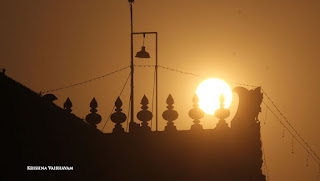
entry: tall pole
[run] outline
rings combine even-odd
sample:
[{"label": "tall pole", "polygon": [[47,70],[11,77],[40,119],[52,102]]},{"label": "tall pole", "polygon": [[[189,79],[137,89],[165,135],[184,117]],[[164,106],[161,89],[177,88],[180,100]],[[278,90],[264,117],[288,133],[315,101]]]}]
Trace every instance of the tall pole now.
[{"label": "tall pole", "polygon": [[131,23],[131,97],[130,95],[131,101],[131,119],[130,121],[129,132],[131,127],[131,131],[134,126],[134,72],[133,55],[133,22],[132,7],[133,1],[131,1],[129,0],[130,6]]},{"label": "tall pole", "polygon": [[129,128],[129,132],[134,132],[136,127],[139,127],[139,124],[136,124],[134,121],[134,73],[133,54],[133,35],[136,34],[144,34],[142,35],[149,34],[155,34],[156,36],[156,64],[155,68],[156,76],[156,131],[158,131],[158,36],[157,32],[138,32],[134,33],[133,30],[133,14],[132,5],[134,1],[135,0],[129,0],[130,6],[131,25],[131,68],[131,94],[130,98],[131,102],[131,118]]},{"label": "tall pole", "polygon": [[158,131],[158,35],[156,31],[156,64],[155,68],[156,74],[156,131]]}]

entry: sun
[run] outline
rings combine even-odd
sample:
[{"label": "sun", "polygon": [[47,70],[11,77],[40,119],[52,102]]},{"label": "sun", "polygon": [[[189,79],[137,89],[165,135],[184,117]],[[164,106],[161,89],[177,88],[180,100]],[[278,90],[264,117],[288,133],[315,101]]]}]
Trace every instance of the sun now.
[{"label": "sun", "polygon": [[213,115],[215,111],[216,110],[220,108],[220,104],[219,99],[220,94],[223,94],[225,98],[225,108],[229,107],[232,101],[232,92],[229,86],[225,81],[216,78],[213,78],[205,80],[197,87],[196,93],[199,98],[199,106],[205,113]]}]

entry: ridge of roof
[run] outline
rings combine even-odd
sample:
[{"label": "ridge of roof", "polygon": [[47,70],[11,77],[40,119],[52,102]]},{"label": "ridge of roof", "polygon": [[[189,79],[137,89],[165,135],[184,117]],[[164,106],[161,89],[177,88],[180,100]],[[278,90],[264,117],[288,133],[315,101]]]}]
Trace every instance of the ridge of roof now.
[{"label": "ridge of roof", "polygon": [[[62,108],[54,103],[47,100],[41,96],[41,94],[36,92],[20,83],[8,76],[3,73],[0,73],[0,84],[1,88],[8,87],[6,88],[18,90],[16,91],[22,94],[22,95],[27,97],[31,95],[32,99],[36,99],[40,100],[40,101],[43,106],[47,106],[47,108],[53,110],[51,111],[56,111],[60,113],[62,115],[64,115],[64,119],[75,120],[77,120],[78,124],[80,124],[83,126],[90,127],[90,125],[88,124],[79,117],[72,113],[67,112]],[[102,133],[100,130],[96,129],[97,132]]]}]

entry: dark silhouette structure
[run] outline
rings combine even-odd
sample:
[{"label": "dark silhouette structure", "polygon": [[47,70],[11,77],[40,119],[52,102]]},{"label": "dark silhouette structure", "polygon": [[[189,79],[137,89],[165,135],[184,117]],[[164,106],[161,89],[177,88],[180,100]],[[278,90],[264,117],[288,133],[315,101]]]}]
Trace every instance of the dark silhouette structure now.
[{"label": "dark silhouette structure", "polygon": [[[68,98],[62,109],[52,102],[3,74],[0,72],[0,91],[2,130],[2,143],[4,172],[0,175],[6,180],[31,179],[37,178],[44,180],[146,180],[205,180],[228,181],[264,181],[265,177],[262,173],[262,156],[260,134],[260,123],[258,119],[262,97],[260,89],[248,90],[242,87],[236,87],[233,91],[239,95],[239,104],[237,112],[231,123],[231,127],[226,124],[225,119],[230,114],[224,106],[224,96],[220,97],[221,108],[215,114],[220,120],[215,129],[203,129],[201,125],[201,118],[205,115],[199,108],[197,95],[192,99],[193,103],[189,113],[190,121],[194,123],[189,130],[179,130],[173,121],[179,118],[178,112],[174,110],[174,99],[170,94],[167,99],[167,108],[162,115],[167,124],[164,131],[152,132],[148,124],[153,115],[148,109],[148,99],[144,96],[141,101],[141,110],[136,117],[141,121],[141,125],[129,133],[125,132],[121,124],[126,121],[127,117],[121,110],[122,103],[119,97],[115,102],[115,112],[110,116],[115,125],[112,133],[103,133],[96,129],[96,125],[101,121],[101,117],[98,113],[98,101],[94,98],[90,104],[91,109],[85,121],[72,114],[72,101]],[[26,166],[47,166],[50,165],[59,165],[74,166],[74,171],[27,171]]]}]

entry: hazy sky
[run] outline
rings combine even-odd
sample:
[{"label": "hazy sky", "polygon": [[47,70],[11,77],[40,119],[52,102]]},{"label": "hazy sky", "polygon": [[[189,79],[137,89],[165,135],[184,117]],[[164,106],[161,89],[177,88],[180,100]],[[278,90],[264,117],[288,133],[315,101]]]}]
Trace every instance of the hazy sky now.
[{"label": "hazy sky", "polygon": [[[320,2],[315,0],[267,1],[215,0],[181,1],[164,0],[160,1],[150,0],[137,0],[134,5],[134,31],[157,31],[159,35],[159,65],[194,73],[208,78],[215,77],[236,82],[262,86],[279,108],[315,151],[320,155],[320,124],[318,116],[320,98],[318,94],[320,79],[319,73],[320,21]],[[126,0],[27,0],[2,0],[0,4],[0,68],[6,68],[7,75],[38,92],[60,87],[97,77],[129,65],[130,61],[130,16],[129,5]],[[287,131],[282,139],[282,127],[269,111],[267,116],[263,105],[260,121],[267,123],[262,125],[262,139],[268,165],[270,180],[317,180],[318,165],[310,158],[309,167],[306,166],[307,153],[294,141],[294,154],[291,154],[291,137]],[[128,69],[111,76],[86,84],[54,93],[59,99],[56,104],[61,106],[68,96],[73,103],[73,113],[84,118],[89,112],[89,104],[92,98],[96,97],[99,107],[97,108],[103,119],[98,128],[102,128],[129,73]],[[192,97],[198,84],[205,79],[159,69],[159,110],[160,130],[166,125],[160,116],[166,107],[165,100],[170,92],[175,100],[174,105],[180,116],[176,122],[177,129],[189,129],[193,121],[186,115],[192,107]],[[153,81],[153,68],[136,68],[135,110],[139,112],[141,99],[144,93],[149,99],[151,109]],[[152,58],[148,60],[135,59],[135,64],[154,64],[155,37],[147,34],[145,46]],[[205,128],[213,128],[217,122],[216,118],[207,115],[202,122]],[[122,96],[124,113],[128,112],[129,83]],[[138,52],[142,44],[141,37],[136,36],[134,40],[134,52]],[[114,123],[109,122],[104,131],[111,132]],[[231,114],[229,121],[237,108],[231,108]],[[231,87],[237,86],[230,83]],[[266,103],[272,105],[265,99]]]}]

